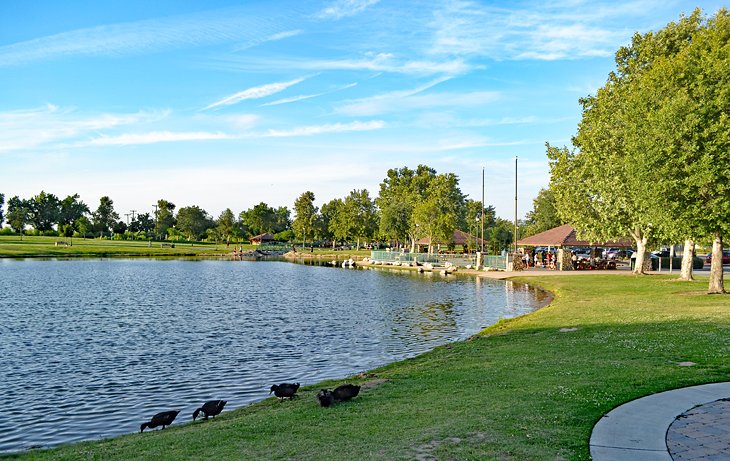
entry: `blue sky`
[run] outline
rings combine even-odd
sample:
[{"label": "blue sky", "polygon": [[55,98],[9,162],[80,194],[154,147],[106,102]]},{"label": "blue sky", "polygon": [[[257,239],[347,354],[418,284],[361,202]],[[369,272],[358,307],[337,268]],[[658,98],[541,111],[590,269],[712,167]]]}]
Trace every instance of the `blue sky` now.
[{"label": "blue sky", "polygon": [[237,213],[263,201],[273,206],[292,206],[296,197],[306,190],[314,191],[318,205],[356,189],[368,188],[374,198],[388,168],[426,164],[441,172],[457,173],[463,193],[481,199],[481,171],[485,169],[487,203],[495,205],[499,216],[512,218],[514,203],[514,156],[519,156],[519,217],[532,208],[532,200],[549,179],[544,143],[568,144],[580,118],[579,98],[594,92],[605,80],[617,48],[630,42],[633,33],[658,29],[699,5],[709,16],[722,6],[722,2],[642,1],[542,1],[536,2],[339,0],[322,2],[173,0],[142,1],[0,0],[0,193],[28,198],[43,190],[62,197],[76,192],[94,210],[103,194],[111,196],[119,213],[150,211],[159,197],[181,206],[199,205],[215,217],[227,206]]}]

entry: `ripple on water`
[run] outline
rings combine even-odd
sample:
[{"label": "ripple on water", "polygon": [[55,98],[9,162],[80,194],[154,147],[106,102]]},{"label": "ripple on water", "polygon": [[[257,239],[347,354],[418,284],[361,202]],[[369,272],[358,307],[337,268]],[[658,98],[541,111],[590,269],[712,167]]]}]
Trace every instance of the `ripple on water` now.
[{"label": "ripple on water", "polygon": [[523,286],[463,278],[450,280],[414,274],[318,267],[277,262],[177,261],[132,260],[24,261],[0,261],[0,317],[0,369],[0,399],[7,403],[0,424],[0,453],[100,438],[139,430],[139,425],[159,411],[181,409],[177,422],[189,421],[194,410],[209,399],[227,399],[227,411],[267,397],[270,384],[291,381],[305,384],[345,376],[423,352],[443,343],[466,337],[503,317],[520,315],[537,308],[536,292]]}]

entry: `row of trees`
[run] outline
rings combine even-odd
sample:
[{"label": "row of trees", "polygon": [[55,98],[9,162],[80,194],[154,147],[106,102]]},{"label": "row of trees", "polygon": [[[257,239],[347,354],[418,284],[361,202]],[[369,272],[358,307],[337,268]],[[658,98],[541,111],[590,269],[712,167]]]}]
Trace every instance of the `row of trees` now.
[{"label": "row of trees", "polygon": [[296,217],[293,222],[293,230],[296,236],[303,240],[322,239],[335,243],[339,241],[354,241],[359,248],[362,241],[382,240],[392,242],[399,246],[410,246],[413,252],[418,240],[425,237],[431,242],[430,252],[435,242],[450,242],[456,228],[478,235],[483,214],[485,222],[485,239],[491,242],[489,250],[498,251],[508,247],[513,238],[512,223],[495,217],[494,207],[490,206],[483,208],[481,203],[467,198],[460,190],[458,177],[452,173],[438,174],[434,169],[420,164],[415,170],[407,167],[388,170],[386,177],[381,183],[378,197],[372,198],[367,190],[353,190],[346,197],[334,199],[322,205],[321,209],[314,205],[315,195],[309,190],[298,197],[294,205]]},{"label": "row of trees", "polygon": [[554,196],[560,218],[575,225],[587,239],[602,240],[632,236],[636,243],[637,253],[636,272],[643,272],[647,246],[660,241],[685,241],[682,278],[692,279],[691,257],[696,241],[713,241],[709,293],[724,293],[722,265],[722,239],[730,230],[730,119],[727,110],[730,105],[730,70],[728,58],[730,51],[730,16],[724,8],[708,20],[699,9],[656,33],[636,34],[629,46],[623,47],[616,53],[616,70],[611,72],[605,85],[592,95],[581,100],[583,111],[577,133],[572,140],[573,149],[546,146],[551,165],[550,191]]},{"label": "row of trees", "polygon": [[366,189],[355,189],[343,198],[336,198],[317,208],[314,193],[310,191],[303,192],[294,203],[294,220],[288,207],[273,208],[263,202],[237,215],[227,208],[215,219],[197,205],[177,209],[175,203],[162,199],[157,201],[154,214],[147,213],[133,214],[131,221],[121,221],[109,196],[102,197],[94,212],[75,194],[62,200],[46,191],[28,199],[13,197],[8,201],[8,215],[1,214],[4,196],[0,194],[0,226],[5,218],[12,229],[21,234],[29,224],[37,233],[51,233],[70,236],[74,234],[134,238],[204,239],[221,242],[239,241],[258,234],[271,233],[280,241],[298,240],[312,244],[315,240],[331,242],[353,242],[359,247],[363,242],[386,241],[414,249],[416,241],[426,236],[432,242],[450,242],[456,228],[478,235],[483,214],[486,228],[485,237],[492,244],[487,250],[498,251],[508,247],[513,238],[512,223],[495,217],[494,206],[482,207],[482,203],[467,199],[460,189],[458,177],[451,173],[439,174],[430,167],[419,165],[415,170],[407,167],[389,170],[381,184],[379,195],[373,199]]}]

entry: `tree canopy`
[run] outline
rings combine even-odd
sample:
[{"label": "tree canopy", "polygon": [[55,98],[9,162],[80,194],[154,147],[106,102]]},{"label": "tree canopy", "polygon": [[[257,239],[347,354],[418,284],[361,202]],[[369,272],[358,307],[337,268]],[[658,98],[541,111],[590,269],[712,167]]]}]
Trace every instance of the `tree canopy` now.
[{"label": "tree canopy", "polygon": [[[551,189],[554,193],[561,218],[570,222],[588,239],[603,240],[631,235],[637,242],[637,273],[644,270],[643,259],[650,240],[711,239],[720,250],[722,235],[728,232],[730,157],[730,128],[727,112],[730,95],[728,48],[730,30],[727,10],[722,9],[707,21],[698,10],[655,33],[635,34],[630,45],[622,48],[616,53],[616,70],[610,73],[606,84],[593,95],[582,99],[583,116],[573,141],[576,151],[548,146],[548,156],[551,162]],[[717,275],[714,264],[710,283],[710,292],[723,292],[721,267]]]}]

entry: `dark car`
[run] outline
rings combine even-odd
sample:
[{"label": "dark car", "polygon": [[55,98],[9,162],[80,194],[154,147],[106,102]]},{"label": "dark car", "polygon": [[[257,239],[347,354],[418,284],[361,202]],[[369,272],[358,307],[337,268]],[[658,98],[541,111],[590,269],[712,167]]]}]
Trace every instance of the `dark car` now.
[{"label": "dark car", "polygon": [[[730,250],[723,250],[722,255],[722,265],[726,265],[730,264]],[[711,263],[712,253],[708,254],[706,258],[706,262],[707,264],[711,264]]]}]

